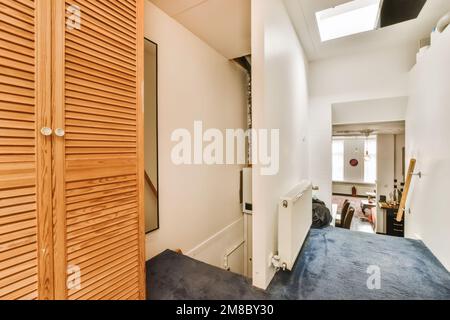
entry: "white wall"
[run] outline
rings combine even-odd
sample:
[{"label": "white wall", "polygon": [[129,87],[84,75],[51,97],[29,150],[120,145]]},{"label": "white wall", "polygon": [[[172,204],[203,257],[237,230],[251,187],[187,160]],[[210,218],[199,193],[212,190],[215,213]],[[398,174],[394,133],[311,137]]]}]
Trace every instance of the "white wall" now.
[{"label": "white wall", "polygon": [[414,43],[408,46],[391,47],[365,53],[351,55],[339,56],[330,59],[315,61],[310,64],[310,93],[312,97],[334,97],[334,103],[379,99],[391,97],[406,96],[407,90],[408,73],[415,61],[415,54],[418,46]]},{"label": "white wall", "polygon": [[[166,249],[181,249],[186,253],[228,226],[242,219],[242,215],[239,202],[239,176],[240,166],[175,166],[171,160],[171,151],[175,143],[170,141],[172,132],[180,127],[192,131],[194,120],[203,120],[205,128],[217,128],[223,130],[227,128],[246,128],[246,75],[240,68],[219,54],[147,0],[145,6],[145,36],[158,44],[159,56],[159,146],[160,230],[147,235],[147,259]],[[223,257],[229,245],[228,239],[213,253],[219,257]],[[211,256],[208,261],[217,261]],[[236,242],[242,241],[238,236]]]},{"label": "white wall", "polygon": [[332,111],[333,125],[346,124],[377,123],[386,122],[401,121],[405,119],[406,110],[408,102],[408,97],[395,97],[393,98],[375,99],[371,100],[355,101],[344,103],[339,103],[333,104]]},{"label": "white wall", "polygon": [[408,73],[415,61],[416,45],[388,48],[363,54],[341,56],[330,59],[311,62],[309,71],[310,103],[310,159],[311,177],[313,184],[319,186],[318,196],[331,208],[332,181],[331,158],[332,118],[332,105],[340,103],[389,98],[403,97],[408,95]]},{"label": "white wall", "polygon": [[395,163],[394,158],[394,135],[386,135],[382,134],[377,136],[377,187],[378,195],[385,195],[389,200],[389,193],[393,192],[394,184],[394,167]]},{"label": "white wall", "polygon": [[[344,181],[353,182],[364,182],[364,171],[365,165],[364,161],[365,149],[365,142],[364,138],[349,138],[344,140]],[[358,166],[351,166],[349,162],[355,158],[358,162]]]},{"label": "white wall", "polygon": [[255,164],[253,172],[253,205],[254,209],[253,222],[253,285],[266,289],[276,271],[270,266],[270,258],[277,250],[277,221],[278,217],[277,208],[279,198],[290,190],[303,179],[309,178],[308,161],[308,145],[307,141],[308,129],[307,61],[282,1],[274,0],[252,0],[252,53],[253,75],[253,124],[256,129],[280,129],[280,169],[278,174],[273,176],[260,176],[260,167]]},{"label": "white wall", "polygon": [[[244,243],[243,245],[244,237],[244,217],[227,226],[191,250],[185,253],[186,255],[209,264],[220,267],[224,267],[224,257],[225,253],[231,253],[232,249],[236,249],[233,253],[229,255],[228,264],[230,268],[229,271],[240,274],[245,274],[244,265]],[[226,252],[222,252],[224,248],[228,248]]]},{"label": "white wall", "polygon": [[416,171],[423,171],[423,178],[413,177],[409,206],[412,214],[406,214],[406,237],[421,238],[448,270],[450,270],[450,251],[448,245],[450,241],[450,218],[448,202],[450,173],[450,128],[449,124],[450,114],[450,92],[449,88],[450,78],[450,28],[447,28],[440,38],[433,41],[432,46],[419,61],[410,75],[410,97],[406,121],[406,146],[407,162],[412,157],[417,159]]},{"label": "white wall", "polygon": [[[357,190],[357,195],[362,196],[366,196],[366,192],[374,192],[375,184],[369,184],[364,182],[365,174],[365,162],[364,158],[365,154],[365,147],[366,141],[364,137],[336,137],[339,141],[341,138],[344,142],[344,181],[333,181],[332,190],[333,194],[340,194],[351,195],[353,186],[355,186]],[[356,159],[359,164],[355,167],[350,165],[351,159]]]},{"label": "white wall", "polygon": [[[378,135],[377,138],[377,197],[383,195],[390,199],[390,194],[393,190],[394,186],[394,167],[395,163],[394,158],[394,135]],[[385,211],[378,207],[377,208],[377,233],[386,233]]]},{"label": "white wall", "polygon": [[[364,160],[366,139],[363,137],[338,137],[335,139],[343,139],[344,143],[344,181],[333,181],[333,194],[340,194],[351,195],[353,187],[356,187],[356,195],[367,197],[366,192],[373,192],[376,188],[376,184],[364,183],[364,172],[365,164]],[[356,167],[350,166],[350,160],[357,159],[359,163]]]}]

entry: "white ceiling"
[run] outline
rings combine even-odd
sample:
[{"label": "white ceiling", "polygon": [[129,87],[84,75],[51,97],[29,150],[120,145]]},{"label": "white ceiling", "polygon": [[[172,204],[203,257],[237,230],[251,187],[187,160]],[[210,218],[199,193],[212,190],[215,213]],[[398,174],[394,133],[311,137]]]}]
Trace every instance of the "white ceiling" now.
[{"label": "white ceiling", "polygon": [[370,130],[374,132],[374,134],[405,134],[405,121],[397,121],[395,122],[372,123],[364,124],[335,125],[333,127],[333,136],[347,136],[362,135],[361,132],[366,130]]},{"label": "white ceiling", "polygon": [[232,59],[250,54],[251,50],[251,0],[150,0],[169,15],[179,22],[196,35],[228,59]]},{"label": "white ceiling", "polygon": [[302,44],[310,61],[324,59],[346,54],[374,50],[392,46],[397,46],[403,44],[418,43],[419,40],[425,38],[430,35],[431,31],[441,16],[442,16],[450,10],[450,0],[428,0],[418,18],[414,20],[409,21],[388,27],[322,43],[320,37],[315,15],[316,12],[350,1],[351,0],[285,0],[286,6],[292,21]]}]

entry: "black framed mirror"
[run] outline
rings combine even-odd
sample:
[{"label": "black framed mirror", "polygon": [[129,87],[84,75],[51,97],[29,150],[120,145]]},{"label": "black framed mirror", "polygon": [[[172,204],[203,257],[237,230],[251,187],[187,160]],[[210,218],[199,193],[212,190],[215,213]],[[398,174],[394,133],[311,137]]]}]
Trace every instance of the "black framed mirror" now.
[{"label": "black framed mirror", "polygon": [[145,38],[144,64],[144,145],[145,191],[145,232],[149,233],[159,229],[159,175],[158,152],[158,45],[154,42]]}]

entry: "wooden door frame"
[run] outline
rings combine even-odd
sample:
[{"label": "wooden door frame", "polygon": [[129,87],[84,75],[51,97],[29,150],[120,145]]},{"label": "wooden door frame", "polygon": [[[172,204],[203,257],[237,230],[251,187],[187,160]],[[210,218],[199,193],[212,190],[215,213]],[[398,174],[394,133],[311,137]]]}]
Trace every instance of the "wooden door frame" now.
[{"label": "wooden door frame", "polygon": [[38,299],[43,300],[49,300],[54,298],[54,285],[53,281],[54,274],[53,223],[52,219],[53,215],[52,204],[52,172],[51,168],[52,156],[52,137],[44,136],[40,133],[41,128],[46,127],[51,127],[52,118],[51,101],[52,97],[51,90],[52,59],[51,36],[52,31],[51,16],[51,7],[44,1],[36,1],[35,6],[36,67],[35,78],[36,96],[35,109],[36,165],[37,170],[36,189],[37,224],[38,244],[37,248],[38,266]]},{"label": "wooden door frame", "polygon": [[144,148],[145,150],[144,139],[144,43],[145,36],[144,33],[144,23],[145,11],[144,0],[136,0],[136,9],[137,33],[136,38],[137,60],[136,68],[137,76],[136,91],[137,89],[137,152],[138,162],[137,166],[138,190],[138,195],[139,235],[139,284],[140,300],[146,300],[146,261],[145,244],[146,240],[145,225],[144,199],[145,185]]},{"label": "wooden door frame", "polygon": [[[52,147],[52,166],[53,198],[52,202],[53,210],[54,242],[54,266],[55,270],[54,275],[55,299],[59,300],[63,300],[67,299],[67,261],[66,238],[66,217],[65,194],[65,140],[60,138],[54,140]],[[66,8],[65,1],[57,0],[51,0],[52,16],[52,86],[52,128],[65,128],[64,114],[65,98],[65,70],[64,66],[65,60],[65,14]]]}]

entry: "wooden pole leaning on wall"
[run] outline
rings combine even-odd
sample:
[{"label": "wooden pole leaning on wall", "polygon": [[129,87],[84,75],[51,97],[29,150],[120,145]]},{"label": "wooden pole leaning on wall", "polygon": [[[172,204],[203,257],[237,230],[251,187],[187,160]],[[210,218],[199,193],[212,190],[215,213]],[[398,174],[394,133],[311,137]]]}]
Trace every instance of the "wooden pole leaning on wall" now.
[{"label": "wooden pole leaning on wall", "polygon": [[404,189],[401,201],[397,215],[397,221],[400,222],[403,220],[403,216],[405,211],[406,203],[411,183],[416,164],[416,159],[411,159],[406,177],[405,189]]}]

